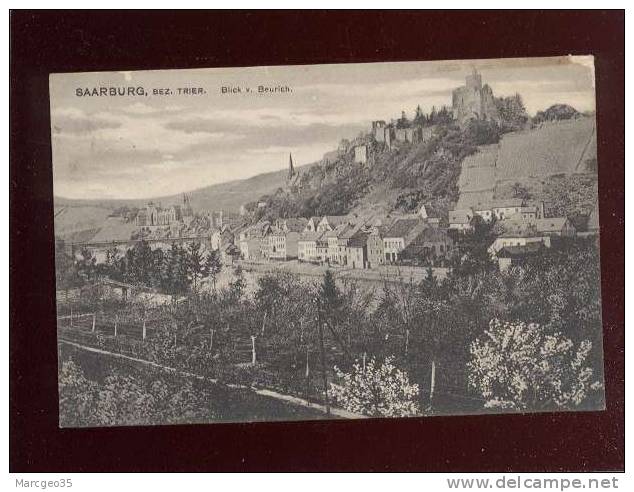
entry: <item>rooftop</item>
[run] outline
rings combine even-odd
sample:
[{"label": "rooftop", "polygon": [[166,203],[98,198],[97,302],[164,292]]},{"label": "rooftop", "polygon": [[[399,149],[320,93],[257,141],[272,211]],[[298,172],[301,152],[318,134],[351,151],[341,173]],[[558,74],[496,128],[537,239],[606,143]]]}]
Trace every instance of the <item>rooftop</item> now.
[{"label": "rooftop", "polygon": [[407,239],[412,237],[412,235],[420,233],[426,226],[423,220],[413,218],[397,219],[384,236],[384,237],[391,238],[405,238],[407,243]]},{"label": "rooftop", "polygon": [[473,216],[473,209],[457,209],[449,211],[449,222],[453,224],[468,224]]}]

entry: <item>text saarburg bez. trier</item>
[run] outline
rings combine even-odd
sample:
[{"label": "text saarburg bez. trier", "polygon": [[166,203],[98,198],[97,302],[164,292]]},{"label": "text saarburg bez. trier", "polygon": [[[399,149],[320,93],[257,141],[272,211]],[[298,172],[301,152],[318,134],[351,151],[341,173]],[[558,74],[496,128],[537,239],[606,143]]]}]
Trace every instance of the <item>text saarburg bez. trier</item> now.
[{"label": "text saarburg bez. trier", "polygon": [[149,90],[142,86],[107,86],[109,87],[102,86],[98,87],[77,87],[75,91],[76,97],[92,97],[145,96],[151,95],[158,96],[183,95],[202,95],[206,93],[206,89],[199,87],[192,87],[164,88],[153,88]]}]

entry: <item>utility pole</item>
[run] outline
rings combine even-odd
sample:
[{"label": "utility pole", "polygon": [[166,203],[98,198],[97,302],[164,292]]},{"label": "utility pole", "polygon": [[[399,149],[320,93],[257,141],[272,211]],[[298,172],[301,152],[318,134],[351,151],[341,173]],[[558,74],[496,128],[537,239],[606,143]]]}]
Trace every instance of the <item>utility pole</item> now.
[{"label": "utility pole", "polygon": [[323,332],[323,324],[321,318],[321,314],[319,314],[318,323],[318,329],[320,346],[321,358],[322,374],[324,390],[325,401],[326,411],[327,415],[330,415],[330,409],[328,393],[328,384],[326,371],[325,356],[325,352]]},{"label": "utility pole", "polygon": [[309,406],[310,404],[310,399],[309,401],[310,393],[310,376],[309,353],[309,347],[307,343],[306,348],[306,355],[305,378],[306,383],[305,392],[305,397],[308,402]]},{"label": "utility pole", "polygon": [[432,360],[431,365],[431,372],[430,393],[430,403],[429,405],[432,409],[435,386],[435,374],[436,370],[435,366],[435,362],[436,361]]},{"label": "utility pole", "polygon": [[267,318],[267,312],[265,312],[263,318],[261,330],[261,336],[263,336],[265,332],[265,326]]},{"label": "utility pole", "polygon": [[409,336],[410,332],[409,328],[407,328],[405,334],[405,353],[406,357],[408,355],[409,343]]},{"label": "utility pole", "polygon": [[251,335],[252,347],[252,364],[255,365],[257,361],[256,354],[256,348],[255,344],[256,336]]}]

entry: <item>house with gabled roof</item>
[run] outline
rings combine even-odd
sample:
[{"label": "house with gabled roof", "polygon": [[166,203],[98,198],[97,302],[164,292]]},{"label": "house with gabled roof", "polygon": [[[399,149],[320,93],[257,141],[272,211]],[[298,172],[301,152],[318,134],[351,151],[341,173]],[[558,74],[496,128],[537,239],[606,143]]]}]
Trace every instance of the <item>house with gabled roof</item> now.
[{"label": "house with gabled roof", "polygon": [[327,244],[327,259],[328,263],[333,264],[340,264],[341,262],[340,254],[339,249],[339,240],[338,238],[348,226],[347,222],[339,225],[335,228],[336,229],[323,231],[323,238]]},{"label": "house with gabled roof", "polygon": [[302,232],[306,228],[307,220],[303,218],[287,218],[277,220],[274,227],[272,227],[267,237],[268,241],[265,255],[268,259],[285,261],[288,260],[298,258],[298,241]]},{"label": "house with gabled roof", "polygon": [[376,266],[384,264],[386,261],[383,239],[388,230],[387,226],[380,225],[371,227],[368,231],[369,234],[366,243],[367,249],[368,267],[372,268]]},{"label": "house with gabled roof", "polygon": [[323,261],[318,251],[318,243],[324,234],[325,233],[314,231],[304,231],[298,239],[298,260],[301,262],[319,262]]},{"label": "house with gabled roof", "polygon": [[473,231],[473,226],[471,222],[475,214],[472,208],[466,209],[458,209],[449,211],[449,229],[456,230],[462,232]]},{"label": "house with gabled roof", "polygon": [[555,217],[551,218],[544,218],[535,220],[537,231],[546,235],[550,236],[573,237],[576,235],[576,229],[570,220],[565,217]]},{"label": "house with gabled roof", "polygon": [[418,234],[428,227],[424,220],[413,218],[404,218],[396,220],[385,234],[383,238],[385,258],[387,262],[394,262],[399,261],[401,251],[409,245]]},{"label": "house with gabled roof", "polygon": [[260,221],[260,222],[240,230],[238,233],[239,239],[239,247],[242,258],[246,260],[258,260],[264,258],[266,255],[267,243],[267,236],[270,232],[271,228],[270,222],[266,221]]},{"label": "house with gabled roof", "polygon": [[369,268],[368,253],[368,248],[367,244],[370,234],[366,232],[358,231],[347,240],[345,252],[346,256],[346,264],[353,269],[360,269]]},{"label": "house with gabled roof", "polygon": [[500,222],[506,233],[522,233],[527,230],[540,235],[549,236],[572,237],[576,235],[576,229],[570,220],[565,217],[554,217],[541,219],[527,218],[516,218],[505,220]]},{"label": "house with gabled roof", "polygon": [[417,264],[434,265],[438,263],[442,263],[450,258],[453,251],[453,240],[445,230],[437,227],[427,226],[420,232],[412,236],[411,241],[404,248],[399,255],[402,260],[409,260]]},{"label": "house with gabled roof", "polygon": [[520,212],[520,209],[525,205],[525,200],[521,198],[509,198],[507,199],[502,199],[494,200],[490,205],[490,209],[497,220],[504,220],[505,218],[509,218],[516,214]]},{"label": "house with gabled roof", "polygon": [[542,253],[546,246],[540,242],[535,243],[531,243],[521,246],[506,246],[497,252],[498,263],[500,271],[505,271],[509,269],[513,266],[518,266],[524,264],[529,259]]},{"label": "house with gabled roof", "polygon": [[551,237],[538,232],[532,227],[526,227],[523,229],[505,232],[496,238],[494,242],[489,246],[488,251],[491,256],[496,257],[499,251],[506,247],[517,246],[525,246],[531,244],[543,244],[544,247],[549,248],[551,247]]},{"label": "house with gabled roof", "polygon": [[317,231],[317,227],[320,222],[322,219],[322,217],[314,216],[309,218],[307,223],[305,227],[305,232],[315,232]]},{"label": "house with gabled roof", "polygon": [[346,216],[329,216],[327,215],[322,218],[317,227],[318,232],[332,231],[337,227],[343,224],[347,224],[349,222],[349,218]]}]

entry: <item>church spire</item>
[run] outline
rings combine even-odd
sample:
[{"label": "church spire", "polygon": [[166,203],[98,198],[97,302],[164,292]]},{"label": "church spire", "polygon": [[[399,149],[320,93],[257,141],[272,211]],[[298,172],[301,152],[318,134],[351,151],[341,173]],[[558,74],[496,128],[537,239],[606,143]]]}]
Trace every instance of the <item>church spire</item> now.
[{"label": "church spire", "polygon": [[291,178],[295,175],[294,165],[293,162],[291,153],[289,153],[289,172],[288,177]]}]

